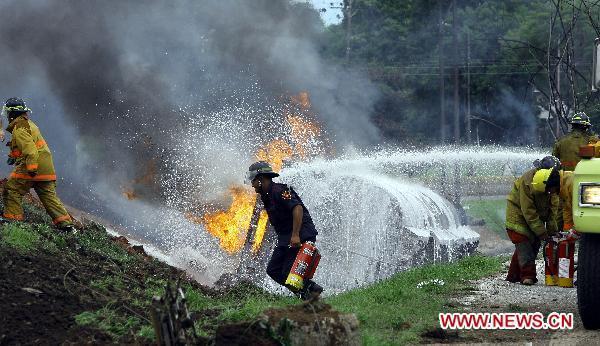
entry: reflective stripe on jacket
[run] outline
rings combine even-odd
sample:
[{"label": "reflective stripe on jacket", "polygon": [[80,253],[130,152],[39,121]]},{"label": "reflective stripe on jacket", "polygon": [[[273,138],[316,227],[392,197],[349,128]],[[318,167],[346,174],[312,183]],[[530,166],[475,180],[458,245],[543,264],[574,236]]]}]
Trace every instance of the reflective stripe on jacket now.
[{"label": "reflective stripe on jacket", "polygon": [[52,181],[56,180],[56,175],[51,152],[38,127],[24,114],[11,121],[7,129],[12,135],[11,141],[7,144],[10,148],[9,156],[16,159],[14,171],[11,173],[10,178],[38,181]]},{"label": "reflective stripe on jacket", "polygon": [[527,236],[531,239],[544,234],[553,234],[558,231],[557,227],[556,216],[558,211],[559,199],[558,195],[552,194],[534,192],[531,184],[535,173],[538,169],[531,169],[516,180],[510,193],[507,198],[506,222],[505,224],[506,228]]},{"label": "reflective stripe on jacket", "polygon": [[573,218],[572,208],[573,196],[573,184],[574,176],[573,172],[565,171],[561,171],[560,174],[561,181],[560,184],[560,193],[559,195],[562,201],[562,207],[563,229],[566,230],[572,229],[574,225]]}]

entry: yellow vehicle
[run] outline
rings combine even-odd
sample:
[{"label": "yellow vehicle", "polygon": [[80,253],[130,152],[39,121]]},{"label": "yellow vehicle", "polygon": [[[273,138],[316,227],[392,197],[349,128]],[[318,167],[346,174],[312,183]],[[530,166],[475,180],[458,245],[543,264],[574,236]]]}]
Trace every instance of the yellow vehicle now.
[{"label": "yellow vehicle", "polygon": [[585,329],[600,329],[600,323],[600,144],[581,148],[580,154],[583,158],[577,165],[574,172],[573,205],[573,217],[576,230],[583,234],[580,240],[577,275],[577,291],[579,312]]}]

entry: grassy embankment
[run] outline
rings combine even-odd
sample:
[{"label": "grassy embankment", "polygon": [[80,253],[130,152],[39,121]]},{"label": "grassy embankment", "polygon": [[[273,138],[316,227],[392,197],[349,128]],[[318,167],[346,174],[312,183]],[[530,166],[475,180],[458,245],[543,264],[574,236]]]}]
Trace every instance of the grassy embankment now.
[{"label": "grassy embankment", "polygon": [[484,219],[486,227],[504,238],[506,233],[505,228],[506,198],[499,198],[497,199],[477,199],[467,200],[462,203],[468,215],[477,219]]},{"label": "grassy embankment", "polygon": [[[67,272],[57,284],[74,294],[87,308],[82,311],[73,311],[70,329],[76,331],[75,335],[88,335],[77,330],[97,331],[109,340],[116,342],[147,342],[154,337],[147,315],[152,296],[162,293],[167,282],[175,278],[173,270],[156,260],[145,260],[141,255],[130,252],[110,239],[102,227],[92,225],[78,235],[57,235],[54,230],[42,222],[48,221],[41,211],[28,208],[29,218],[38,222],[6,224],[0,227],[0,257],[9,250],[27,257],[44,256],[57,258],[57,263],[48,265],[59,266],[64,264],[63,272]],[[476,279],[499,271],[501,267],[500,259],[475,256],[460,261],[454,264],[432,265],[398,274],[390,279],[370,286],[327,298],[326,302],[341,311],[356,313],[361,323],[361,330],[364,344],[403,344],[409,342],[418,342],[422,333],[438,326],[438,312],[453,312],[452,304],[447,304],[450,297],[472,289],[467,280]],[[184,285],[187,294],[189,310],[198,312],[197,330],[204,336],[211,337],[219,324],[253,319],[267,308],[297,303],[294,298],[274,296],[255,287],[239,286],[225,292],[214,292],[191,282]],[[433,279],[443,280],[444,285],[426,284],[418,289],[418,283]],[[78,269],[67,273],[70,267]]]}]

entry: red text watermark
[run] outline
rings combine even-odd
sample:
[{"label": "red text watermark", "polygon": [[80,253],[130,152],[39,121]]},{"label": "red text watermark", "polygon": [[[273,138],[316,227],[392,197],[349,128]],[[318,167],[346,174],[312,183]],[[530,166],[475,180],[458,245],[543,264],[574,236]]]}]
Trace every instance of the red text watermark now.
[{"label": "red text watermark", "polygon": [[573,329],[574,321],[572,313],[560,313],[554,312],[550,313],[546,316],[538,311],[533,313],[439,313],[440,328],[445,329],[505,329],[509,330],[514,329],[550,329],[554,330],[563,329]]}]

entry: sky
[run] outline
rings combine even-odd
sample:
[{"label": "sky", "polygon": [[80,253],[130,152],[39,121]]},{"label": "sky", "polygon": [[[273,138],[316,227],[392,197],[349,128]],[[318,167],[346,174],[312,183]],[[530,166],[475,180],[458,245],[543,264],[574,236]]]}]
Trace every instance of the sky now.
[{"label": "sky", "polygon": [[341,0],[310,0],[309,2],[313,4],[314,7],[318,9],[323,8],[327,9],[327,11],[321,13],[321,16],[326,25],[335,24],[341,20],[337,18],[337,14],[341,16],[341,9],[331,9],[331,2],[337,7],[341,7]]}]

